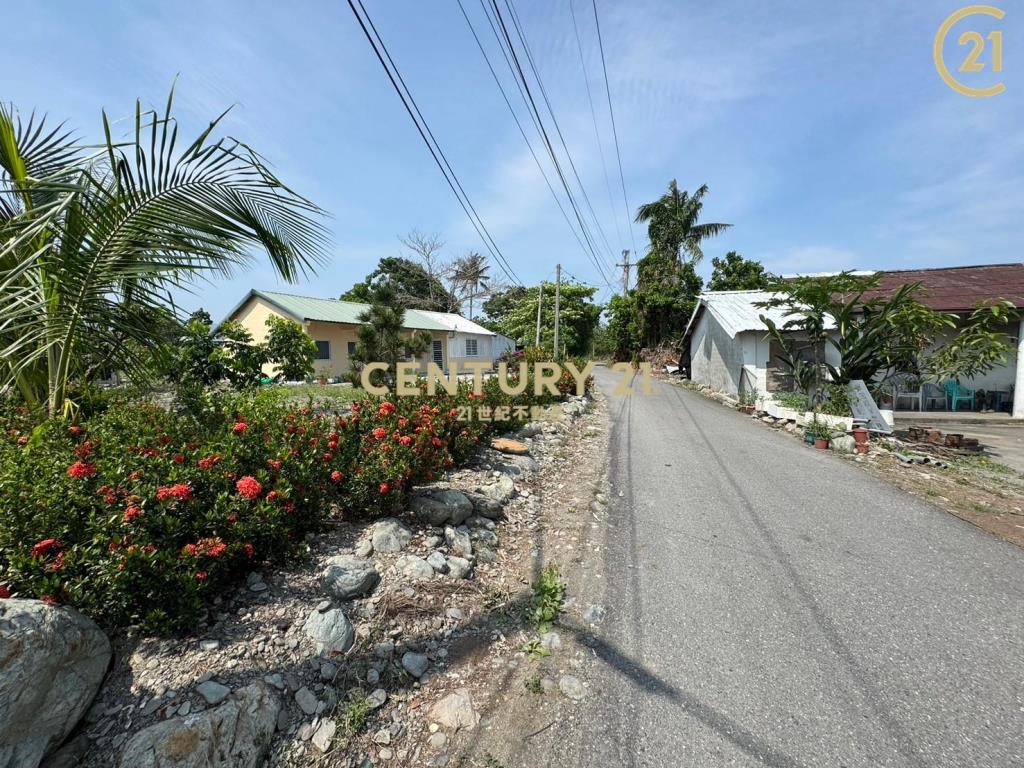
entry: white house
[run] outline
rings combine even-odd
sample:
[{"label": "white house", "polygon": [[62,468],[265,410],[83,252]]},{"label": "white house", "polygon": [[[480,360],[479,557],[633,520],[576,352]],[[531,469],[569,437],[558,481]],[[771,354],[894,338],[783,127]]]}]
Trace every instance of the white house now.
[{"label": "white house", "polygon": [[[763,393],[789,387],[778,359],[782,351],[776,342],[767,338],[768,327],[761,319],[762,314],[781,327],[789,317],[778,308],[760,308],[757,304],[771,299],[775,294],[763,291],[722,291],[702,293],[684,334],[681,366],[693,381],[704,384],[718,391],[737,396],[741,393],[756,391]],[[826,362],[836,364],[834,348],[827,344],[823,354]],[[789,333],[799,343],[801,334]],[[808,360],[812,354],[808,344]]]},{"label": "white house", "polygon": [[[757,307],[774,294],[762,291],[727,291],[702,293],[684,334],[681,366],[692,380],[733,395],[754,390],[764,393],[790,388],[791,383],[778,359],[781,352],[777,343],[767,338],[767,327],[760,319],[763,314],[781,327],[787,318],[781,310]],[[1005,299],[1024,309],[1024,264],[999,264],[993,265],[881,272],[879,286],[864,296],[868,299],[889,295],[903,285],[917,283],[921,284],[920,301],[935,310],[952,313],[964,318],[979,304]],[[1014,417],[1024,418],[1024,397],[1013,397],[1024,385],[1024,366],[1016,365],[1024,350],[1024,320],[1014,321],[1003,330],[1016,342],[1017,353],[1004,363],[972,380],[961,380],[960,385],[985,396],[985,407],[1009,411],[1012,402]],[[824,361],[838,366],[838,354],[832,345],[825,345]],[[942,405],[945,399],[942,389],[934,387],[932,405]],[[789,334],[799,342],[800,334]],[[811,358],[809,345],[805,357]],[[979,399],[974,407],[983,406]]]}]

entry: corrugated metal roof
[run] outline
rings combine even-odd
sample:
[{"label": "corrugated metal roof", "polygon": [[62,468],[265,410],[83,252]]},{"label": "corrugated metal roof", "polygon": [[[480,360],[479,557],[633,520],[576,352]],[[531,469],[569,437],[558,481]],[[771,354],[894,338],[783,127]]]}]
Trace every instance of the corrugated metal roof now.
[{"label": "corrugated metal roof", "polygon": [[[252,294],[263,298],[299,320],[307,320],[351,324],[361,324],[358,315],[370,308],[368,304],[330,299],[308,297],[276,292],[254,290]],[[403,327],[409,329],[439,331],[451,331],[449,326],[430,316],[443,313],[431,313],[407,309],[404,316]],[[470,322],[454,314],[454,316],[466,324]]]},{"label": "corrugated metal roof", "polygon": [[495,333],[480,325],[459,315],[452,313],[445,313],[421,310],[416,310],[417,314],[425,316],[442,324],[449,330],[464,333],[494,336]]},{"label": "corrugated metal roof", "polygon": [[865,293],[865,299],[889,296],[905,284],[920,283],[922,288],[917,298],[924,304],[938,311],[970,310],[979,303],[993,301],[997,299],[1007,299],[1019,307],[1024,305],[1024,264],[1017,263],[892,271],[881,271],[879,288]]},{"label": "corrugated metal roof", "polygon": [[[792,317],[780,308],[766,308],[757,306],[758,303],[769,301],[778,294],[767,291],[719,291],[700,294],[698,305],[688,325],[685,335],[689,335],[701,310],[706,308],[731,338],[742,332],[751,331],[767,331],[768,327],[761,319],[762,314],[780,327]],[[830,323],[828,327],[835,327]]]}]

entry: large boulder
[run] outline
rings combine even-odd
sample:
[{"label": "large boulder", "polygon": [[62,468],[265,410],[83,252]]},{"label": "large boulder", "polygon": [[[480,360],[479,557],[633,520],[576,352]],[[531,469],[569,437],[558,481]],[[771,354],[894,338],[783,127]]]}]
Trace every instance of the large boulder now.
[{"label": "large boulder", "polygon": [[397,561],[396,566],[399,572],[406,578],[413,581],[422,581],[432,579],[435,573],[432,566],[425,560],[417,556],[409,555],[405,555]]},{"label": "large boulder", "polygon": [[0,599],[0,767],[35,768],[44,756],[58,747],[74,728],[95,697],[110,662],[111,648],[109,641],[95,623],[71,608],[51,606],[36,600]]},{"label": "large boulder", "polygon": [[432,488],[414,492],[410,498],[410,506],[413,512],[422,520],[432,525],[461,525],[473,512],[473,504],[465,494],[457,490]]},{"label": "large boulder", "polygon": [[348,555],[339,555],[329,559],[322,576],[323,585],[326,591],[338,600],[347,600],[366,595],[373,590],[379,580],[379,574],[370,562],[364,559]]},{"label": "large boulder", "polygon": [[275,730],[281,705],[277,697],[261,682],[255,682],[236,692],[233,698],[214,708],[203,712],[175,718],[145,728],[130,738],[121,755],[119,765],[123,768],[254,768],[263,764]]},{"label": "large boulder", "polygon": [[[502,474],[497,477],[493,483],[480,487],[477,490],[486,497],[500,504],[504,504],[515,494],[515,487],[513,479],[506,474]],[[481,509],[482,515],[485,511]]]},{"label": "large boulder", "polygon": [[397,553],[406,547],[412,538],[412,532],[398,520],[393,518],[387,518],[374,523],[372,528],[371,539],[374,551],[387,554]]},{"label": "large boulder", "polygon": [[302,627],[306,633],[316,643],[316,653],[321,654],[344,654],[354,645],[355,632],[351,623],[342,610],[336,608],[322,612],[318,610],[313,610]]}]

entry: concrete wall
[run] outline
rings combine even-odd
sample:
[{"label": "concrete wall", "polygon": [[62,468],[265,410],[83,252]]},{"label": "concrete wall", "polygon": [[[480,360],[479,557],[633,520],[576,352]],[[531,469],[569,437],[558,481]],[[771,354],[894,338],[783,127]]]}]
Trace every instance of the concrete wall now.
[{"label": "concrete wall", "polygon": [[[265,341],[269,330],[265,321],[271,316],[282,317],[281,313],[263,299],[257,296],[253,296],[240,308],[233,319],[239,322],[252,336],[255,343],[261,343]],[[263,365],[263,373],[268,376],[274,376],[277,372],[277,365]]]},{"label": "concrete wall", "polygon": [[735,396],[739,394],[741,373],[744,363],[744,345],[742,340],[730,337],[718,323],[710,312],[704,310],[698,320],[691,337],[691,379],[695,382]]}]

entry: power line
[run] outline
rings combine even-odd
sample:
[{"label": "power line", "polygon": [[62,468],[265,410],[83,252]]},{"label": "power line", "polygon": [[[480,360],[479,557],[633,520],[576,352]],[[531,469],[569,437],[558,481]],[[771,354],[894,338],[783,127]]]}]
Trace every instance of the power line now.
[{"label": "power line", "polygon": [[[578,25],[574,9],[574,1],[570,0],[570,11],[587,95],[593,123],[596,144],[599,150],[606,190],[608,194],[609,210],[613,212],[615,207],[607,166],[596,115],[596,110],[594,104]],[[617,235],[619,240],[620,248],[622,247],[622,231],[617,217],[613,215]]]},{"label": "power line", "polygon": [[373,23],[361,0],[347,0],[354,15],[401,101],[449,186],[486,247],[507,277],[516,284],[523,285],[487,229],[429,127],[398,68]]},{"label": "power line", "polygon": [[511,37],[506,26],[496,0],[491,0],[496,22],[502,31],[498,36],[497,27],[491,26],[501,43],[504,36],[503,52],[506,45],[511,59],[509,63],[535,123],[554,165],[584,237],[588,242],[591,253],[591,260],[604,281],[609,282],[608,278],[594,247],[594,243],[559,162],[552,142],[544,126],[539,109],[531,91]]},{"label": "power line", "polygon": [[[511,0],[504,0],[506,6],[509,10],[513,25],[522,44],[533,75],[539,86],[543,99],[551,118],[575,179],[584,199],[586,205],[603,240],[609,256],[611,256],[612,249],[598,219],[574,162],[555,114],[545,86],[535,62],[517,13]],[[614,262],[613,255],[609,263]]]},{"label": "power line", "polygon": [[596,0],[592,0],[592,4],[598,41],[609,111],[610,115],[622,191],[629,224],[629,231],[634,253],[639,255],[632,228],[632,216],[627,194],[622,164],[620,147],[612,103],[605,56],[597,8]]},{"label": "power line", "polygon": [[[570,219],[531,143],[499,77],[498,76],[469,16],[461,0],[456,0],[459,7],[475,41],[500,92],[532,157],[561,213],[574,237],[586,255],[587,248]],[[507,54],[502,46],[502,51],[511,69]]]}]

